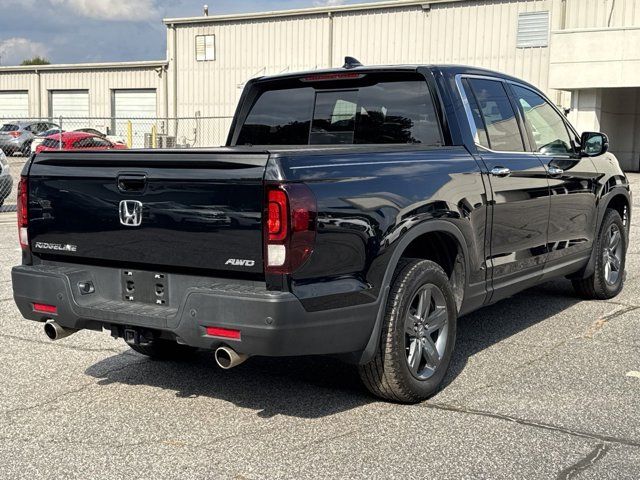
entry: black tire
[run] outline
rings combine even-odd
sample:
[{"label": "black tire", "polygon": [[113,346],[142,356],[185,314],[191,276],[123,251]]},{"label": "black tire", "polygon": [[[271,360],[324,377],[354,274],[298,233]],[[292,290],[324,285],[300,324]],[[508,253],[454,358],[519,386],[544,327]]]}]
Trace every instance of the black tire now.
[{"label": "black tire", "polygon": [[[379,346],[374,357],[369,363],[359,366],[359,371],[362,381],[371,393],[383,399],[405,403],[415,403],[426,399],[436,393],[441,386],[450,363],[455,343],[457,316],[456,301],[448,277],[440,266],[432,261],[416,259],[402,259],[397,268],[393,279],[383,322]],[[432,307],[435,315],[438,302],[446,307],[439,320],[446,326],[445,336],[441,339],[442,330],[429,334],[433,340],[434,333],[438,338],[430,343],[431,347],[438,345],[443,350],[437,354],[441,357],[429,377],[421,378],[410,370],[409,363],[413,342],[420,338],[414,338],[406,331],[408,316],[413,310],[420,293],[424,289],[430,289],[429,305],[424,316],[428,321]],[[418,362],[427,361],[421,355]],[[428,370],[428,361],[424,368]],[[424,347],[423,353],[428,350]]]},{"label": "black tire", "polygon": [[[581,279],[573,279],[572,284],[577,294],[586,299],[598,299],[602,300],[612,298],[618,295],[622,290],[624,283],[624,275],[626,260],[626,253],[628,242],[628,232],[620,215],[616,210],[611,209],[607,209],[602,222],[595,246],[595,269],[593,274],[587,278]],[[606,256],[610,248],[609,243],[612,228],[620,232],[620,238],[621,258],[619,259],[618,274],[614,282],[608,280]]]},{"label": "black tire", "polygon": [[197,350],[196,348],[184,345],[180,345],[174,341],[159,339],[148,345],[129,345],[131,349],[154,360],[182,360],[190,358]]},{"label": "black tire", "polygon": [[29,157],[31,153],[31,143],[33,142],[25,142],[22,147],[21,152],[23,156]]}]

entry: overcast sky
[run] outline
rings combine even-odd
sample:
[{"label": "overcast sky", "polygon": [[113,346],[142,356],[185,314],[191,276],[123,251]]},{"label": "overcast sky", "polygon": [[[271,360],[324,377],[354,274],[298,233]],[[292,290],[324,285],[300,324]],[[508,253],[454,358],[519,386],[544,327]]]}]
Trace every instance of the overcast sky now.
[{"label": "overcast sky", "polygon": [[203,4],[209,3],[210,14],[220,14],[297,8],[314,6],[358,3],[377,0],[0,0],[0,61],[2,65],[17,65],[24,59],[39,55],[44,56],[54,63],[150,60],[164,59],[166,55],[165,28],[160,19],[167,17],[184,17],[201,15]]}]

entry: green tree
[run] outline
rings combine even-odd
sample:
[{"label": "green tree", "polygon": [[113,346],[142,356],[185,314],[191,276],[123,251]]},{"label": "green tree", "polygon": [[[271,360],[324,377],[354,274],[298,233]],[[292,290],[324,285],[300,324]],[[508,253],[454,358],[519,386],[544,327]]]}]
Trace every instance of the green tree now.
[{"label": "green tree", "polygon": [[50,61],[47,59],[43,57],[38,56],[32,57],[34,58],[24,60],[21,64],[22,66],[35,65],[49,65]]}]

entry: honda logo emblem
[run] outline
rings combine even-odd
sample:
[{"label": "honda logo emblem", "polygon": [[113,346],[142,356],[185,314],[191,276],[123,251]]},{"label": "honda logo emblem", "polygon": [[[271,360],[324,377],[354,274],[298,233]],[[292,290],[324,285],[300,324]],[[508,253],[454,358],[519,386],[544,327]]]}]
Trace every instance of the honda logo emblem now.
[{"label": "honda logo emblem", "polygon": [[136,227],[141,225],[142,219],[142,202],[133,200],[122,200],[119,205],[119,211],[120,223],[125,226],[132,227]]}]

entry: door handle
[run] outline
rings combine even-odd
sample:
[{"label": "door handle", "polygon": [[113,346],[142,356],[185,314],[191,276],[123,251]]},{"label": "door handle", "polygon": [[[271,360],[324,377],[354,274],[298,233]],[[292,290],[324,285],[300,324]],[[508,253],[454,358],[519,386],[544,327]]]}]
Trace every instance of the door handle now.
[{"label": "door handle", "polygon": [[505,177],[510,175],[512,171],[508,168],[504,167],[495,167],[490,171],[491,175],[499,177]]},{"label": "door handle", "polygon": [[562,175],[564,172],[564,170],[560,168],[552,166],[551,165],[548,169],[548,173],[551,175],[556,176]]}]

